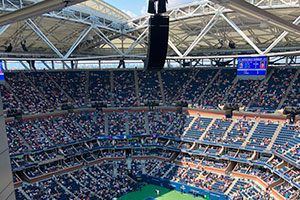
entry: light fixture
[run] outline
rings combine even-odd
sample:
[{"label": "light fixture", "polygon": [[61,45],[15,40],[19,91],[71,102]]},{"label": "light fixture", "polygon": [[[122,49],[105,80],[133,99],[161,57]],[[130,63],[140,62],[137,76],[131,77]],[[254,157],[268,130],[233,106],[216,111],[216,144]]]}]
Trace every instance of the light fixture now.
[{"label": "light fixture", "polygon": [[217,49],[221,49],[223,47],[224,43],[222,39],[221,38],[218,42],[217,47]]},{"label": "light fixture", "polygon": [[21,41],[20,43],[22,47],[23,51],[28,52],[28,48],[26,46],[26,40]]},{"label": "light fixture", "polygon": [[5,51],[6,52],[11,52],[13,48],[11,43],[8,43],[10,44],[6,47],[4,48],[6,48]]},{"label": "light fixture", "polygon": [[236,48],[236,44],[232,41],[229,41],[229,45],[228,43],[229,48],[234,49]]}]

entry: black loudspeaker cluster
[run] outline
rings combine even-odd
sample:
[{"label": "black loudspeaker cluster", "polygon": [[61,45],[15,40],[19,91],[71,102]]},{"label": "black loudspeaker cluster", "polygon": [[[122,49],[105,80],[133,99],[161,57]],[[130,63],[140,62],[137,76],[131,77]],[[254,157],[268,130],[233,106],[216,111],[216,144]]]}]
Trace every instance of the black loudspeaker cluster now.
[{"label": "black loudspeaker cluster", "polygon": [[159,106],[159,103],[161,103],[157,100],[147,100],[149,101],[144,101],[144,105],[147,106]]},{"label": "black loudspeaker cluster", "polygon": [[176,104],[177,107],[188,107],[188,102],[184,101],[178,101]]},{"label": "black loudspeaker cluster", "polygon": [[61,105],[61,110],[70,110],[74,109],[74,105],[69,103],[66,103]]},{"label": "black loudspeaker cluster", "polygon": [[149,22],[148,46],[147,57],[145,63],[145,69],[148,71],[159,71],[163,69],[165,63],[167,52],[168,47],[169,25],[169,17],[165,16],[158,15],[154,15],[150,17]]},{"label": "black loudspeaker cluster", "polygon": [[14,118],[22,117],[23,113],[22,110],[18,109],[8,109],[6,113],[7,117],[16,117]]},{"label": "black loudspeaker cluster", "polygon": [[94,108],[98,109],[107,107],[107,102],[105,101],[97,101],[92,103],[92,108]]}]

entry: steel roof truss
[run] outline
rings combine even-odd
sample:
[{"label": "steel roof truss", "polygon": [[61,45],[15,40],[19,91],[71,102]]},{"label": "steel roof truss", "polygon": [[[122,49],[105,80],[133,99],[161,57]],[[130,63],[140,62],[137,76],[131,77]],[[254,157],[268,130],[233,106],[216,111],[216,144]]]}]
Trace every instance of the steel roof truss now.
[{"label": "steel roof truss", "polygon": [[198,43],[206,34],[215,24],[217,21],[217,17],[220,15],[219,12],[215,14],[207,24],[202,30],[199,34],[195,39],[191,45],[185,52],[183,55],[183,56],[187,56],[193,49]]},{"label": "steel roof truss", "polygon": [[27,25],[44,41],[58,56],[62,58],[63,56],[60,52],[51,42],[45,35],[31,19],[26,19],[28,20],[24,20]]},{"label": "steel roof truss", "polygon": [[[278,37],[277,38],[263,53],[264,54],[266,54],[270,52],[283,38],[285,38],[288,33],[287,31],[283,31],[281,35]],[[293,23],[293,24],[298,25],[300,22],[300,15]]]},{"label": "steel roof truss", "polygon": [[68,58],[71,54],[81,42],[87,35],[92,29],[93,27],[93,25],[89,27],[84,30],[73,44],[71,48],[69,50],[64,57],[64,58]]},{"label": "steel roof truss", "polygon": [[124,54],[113,44],[101,30],[97,27],[96,26],[93,30],[100,38],[104,40],[106,44],[107,44],[112,48],[119,54],[123,56]]},{"label": "steel roof truss", "polygon": [[227,20],[227,24],[228,23],[241,35],[244,40],[256,50],[258,54],[262,54],[262,52],[249,38],[234,22],[230,19],[226,17],[223,13],[219,14],[225,19],[226,22]]}]

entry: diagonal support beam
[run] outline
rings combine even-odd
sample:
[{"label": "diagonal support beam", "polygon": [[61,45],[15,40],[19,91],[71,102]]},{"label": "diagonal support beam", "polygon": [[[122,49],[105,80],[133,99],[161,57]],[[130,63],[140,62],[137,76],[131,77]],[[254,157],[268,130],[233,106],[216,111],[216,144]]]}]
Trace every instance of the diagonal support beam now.
[{"label": "diagonal support beam", "polygon": [[221,14],[221,15],[225,20],[228,24],[229,23],[235,30],[236,31],[242,36],[245,41],[247,41],[248,44],[252,46],[252,48],[256,50],[258,54],[262,54],[263,52],[254,44],[252,40],[250,40],[248,36],[235,24],[232,20],[228,18],[222,13]]},{"label": "diagonal support beam", "polygon": [[[283,38],[285,38],[285,36],[290,32],[286,31],[283,31],[281,35],[278,37],[276,39],[263,53],[264,54],[268,54]],[[298,25],[300,22],[300,15],[293,23],[293,24]]]},{"label": "diagonal support beam", "polygon": [[7,29],[8,27],[9,29],[10,24],[6,25],[5,25],[0,28],[0,35],[2,35]]},{"label": "diagonal support beam", "polygon": [[50,70],[52,70],[52,69],[45,61],[41,61],[46,67],[47,68]]},{"label": "diagonal support beam", "polygon": [[30,69],[23,61],[19,61],[24,68],[28,70],[30,70]]},{"label": "diagonal support beam", "polygon": [[65,61],[62,61],[63,67],[64,65],[67,69],[71,69],[71,68]]},{"label": "diagonal support beam", "polygon": [[24,21],[38,36],[53,50],[59,57],[63,58],[63,56],[60,52],[51,42],[37,26],[31,19],[26,19],[28,20],[24,20]]},{"label": "diagonal support beam", "polygon": [[148,26],[142,33],[134,42],[135,43],[132,43],[130,47],[126,50],[124,54],[127,55],[128,55],[128,52],[129,54],[132,50],[134,48],[142,41],[146,38],[146,34],[149,29]]},{"label": "diagonal support beam", "polygon": [[118,53],[123,56],[124,54],[113,44],[101,30],[97,27],[96,27],[93,29],[96,34],[102,39],[104,40],[106,44],[107,44],[112,48]]},{"label": "diagonal support beam", "polygon": [[69,50],[64,57],[65,59],[69,57],[71,54],[81,42],[92,29],[93,27],[93,25],[89,27],[83,31],[77,39]]},{"label": "diagonal support beam", "polygon": [[219,12],[215,14],[212,18],[202,30],[196,38],[191,45],[186,51],[183,55],[183,56],[187,56],[199,42],[215,24],[217,21],[217,17],[219,16]]},{"label": "diagonal support beam", "polygon": [[177,47],[173,44],[171,40],[169,40],[168,43],[169,45],[175,52],[179,57],[183,57],[182,53],[179,51]]}]

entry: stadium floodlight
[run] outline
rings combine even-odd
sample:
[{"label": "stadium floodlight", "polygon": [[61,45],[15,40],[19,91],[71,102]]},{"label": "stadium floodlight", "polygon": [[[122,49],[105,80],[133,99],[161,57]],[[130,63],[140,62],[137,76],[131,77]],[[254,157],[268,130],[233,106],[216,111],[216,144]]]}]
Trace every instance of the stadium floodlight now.
[{"label": "stadium floodlight", "polygon": [[249,3],[243,0],[210,0],[225,7],[245,15],[263,22],[265,22],[284,30],[294,34],[300,35],[300,27],[285,20],[275,15]]},{"label": "stadium floodlight", "polygon": [[45,0],[34,4],[17,10],[4,15],[0,16],[0,24],[1,26],[13,23],[27,19],[35,16],[39,16],[45,13],[52,11],[58,11],[66,7],[74,5],[86,1],[84,0]]}]

